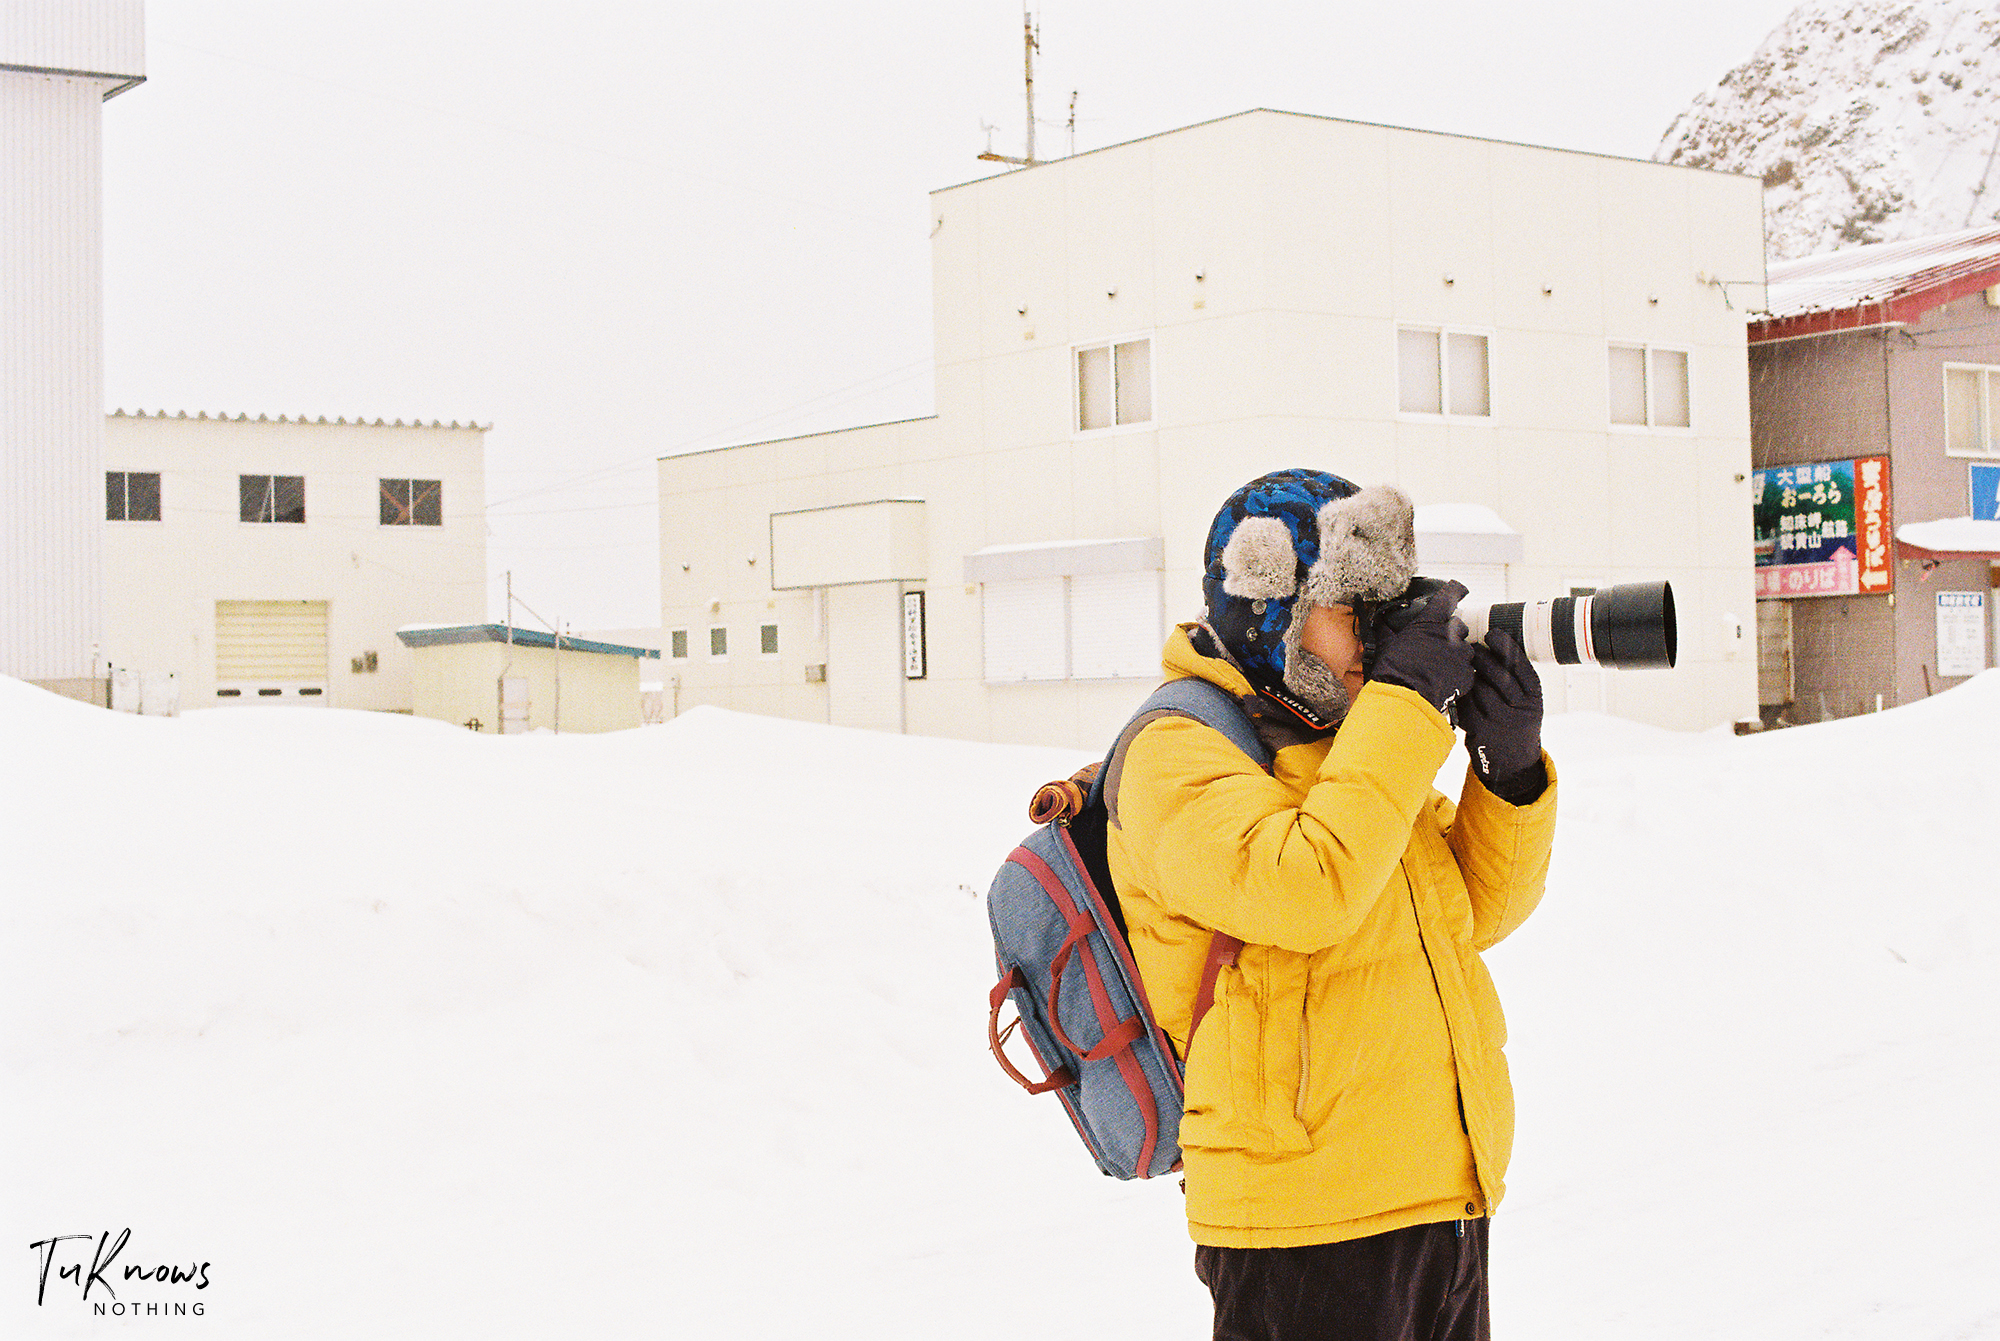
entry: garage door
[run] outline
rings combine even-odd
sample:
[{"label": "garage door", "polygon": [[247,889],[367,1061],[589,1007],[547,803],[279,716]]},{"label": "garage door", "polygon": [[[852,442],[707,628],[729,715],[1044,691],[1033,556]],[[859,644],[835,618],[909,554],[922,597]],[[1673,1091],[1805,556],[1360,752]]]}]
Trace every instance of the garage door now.
[{"label": "garage door", "polygon": [[279,704],[320,705],[326,704],[328,601],[217,601],[216,611],[217,703],[223,705]]}]

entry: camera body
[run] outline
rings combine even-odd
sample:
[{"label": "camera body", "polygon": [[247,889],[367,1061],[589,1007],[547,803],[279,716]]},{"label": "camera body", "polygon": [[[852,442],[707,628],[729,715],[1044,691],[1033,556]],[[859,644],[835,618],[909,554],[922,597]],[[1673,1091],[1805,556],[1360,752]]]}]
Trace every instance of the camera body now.
[{"label": "camera body", "polygon": [[[1458,606],[1455,616],[1465,624],[1470,641],[1484,642],[1489,631],[1504,631],[1523,646],[1531,660],[1566,665],[1598,665],[1616,668],[1672,668],[1677,658],[1677,621],[1670,583],[1658,581],[1607,586],[1589,594],[1540,601]],[[1365,669],[1370,675],[1382,642],[1391,633],[1408,625],[1447,580],[1419,575],[1414,577],[1402,593],[1388,601],[1364,603],[1358,610]]]}]

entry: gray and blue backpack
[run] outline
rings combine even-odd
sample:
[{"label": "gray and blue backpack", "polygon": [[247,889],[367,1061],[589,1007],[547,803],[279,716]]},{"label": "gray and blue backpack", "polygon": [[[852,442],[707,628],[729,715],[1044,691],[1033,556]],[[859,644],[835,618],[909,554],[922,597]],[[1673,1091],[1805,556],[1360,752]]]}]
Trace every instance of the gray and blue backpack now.
[{"label": "gray and blue backpack", "polygon": [[[1029,811],[1038,828],[1017,847],[996,874],[987,899],[999,977],[989,996],[989,1046],[1004,1071],[1031,1094],[1055,1092],[1102,1173],[1125,1179],[1159,1176],[1181,1167],[1178,1127],[1184,1104],[1183,1061],[1158,1023],[1132,956],[1122,911],[1110,879],[1106,849],[1106,822],[1116,822],[1116,796],[1126,750],[1143,726],[1163,716],[1188,716],[1217,730],[1267,771],[1273,760],[1242,706],[1227,692],[1201,679],[1171,680],[1152,695],[1123,729],[1104,761],[1038,790]],[[1190,1040],[1213,1001],[1219,970],[1232,963],[1243,942],[1217,932],[1212,939],[1192,1017]],[[1007,1057],[1004,1046],[1018,1026],[1045,1078],[1034,1081]],[[999,1015],[1011,997],[1018,1016],[1002,1030]]]}]

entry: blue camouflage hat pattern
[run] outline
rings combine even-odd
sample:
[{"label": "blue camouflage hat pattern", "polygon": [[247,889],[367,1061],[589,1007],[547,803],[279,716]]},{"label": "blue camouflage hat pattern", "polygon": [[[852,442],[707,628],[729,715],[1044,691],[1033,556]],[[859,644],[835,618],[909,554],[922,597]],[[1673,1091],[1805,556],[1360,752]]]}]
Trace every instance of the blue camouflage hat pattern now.
[{"label": "blue camouflage hat pattern", "polygon": [[1362,488],[1329,472],[1295,467],[1265,475],[1234,492],[1213,521],[1204,552],[1204,591],[1208,626],[1259,689],[1285,702],[1285,689],[1327,721],[1337,721],[1347,709],[1347,695],[1333,669],[1299,644],[1304,625],[1302,605],[1351,605],[1390,599],[1403,591],[1415,573],[1414,513],[1408,498],[1391,485]]},{"label": "blue camouflage hat pattern", "polygon": [[[1239,488],[1222,506],[1211,525],[1204,552],[1204,593],[1208,624],[1246,672],[1270,686],[1283,683],[1285,667],[1285,635],[1290,624],[1295,596],[1320,556],[1319,511],[1325,504],[1357,494],[1359,486],[1331,473],[1302,467],[1271,472]],[[1226,589],[1230,576],[1225,570],[1224,555],[1242,522],[1252,517],[1276,519],[1285,526],[1296,562],[1288,595],[1231,595]]]}]

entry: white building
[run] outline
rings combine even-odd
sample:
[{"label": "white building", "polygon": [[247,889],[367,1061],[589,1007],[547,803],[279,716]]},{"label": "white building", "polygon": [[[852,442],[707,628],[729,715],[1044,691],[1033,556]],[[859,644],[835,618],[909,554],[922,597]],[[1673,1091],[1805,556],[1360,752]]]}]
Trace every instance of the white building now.
[{"label": "white building", "polygon": [[0,672],[80,696],[90,694],[94,646],[102,637],[104,571],[97,514],[103,447],[101,104],[145,78],[142,0],[8,0],[0,9],[0,290]]},{"label": "white building", "polygon": [[112,666],[176,678],[181,707],[287,704],[407,711],[413,708],[412,657],[394,631],[411,623],[473,623],[485,614],[484,425],[210,417],[118,412],[105,419],[106,452],[95,521],[107,572],[104,656]]},{"label": "white building", "polygon": [[1673,671],[1547,671],[1551,708],[1597,708],[1674,727],[1707,727],[1756,713],[1755,654],[1741,632],[1752,614],[1745,314],[1762,300],[1761,188],[1755,179],[1672,166],[1260,110],[933,193],[935,416],[660,460],[665,675],[677,678],[680,701],[923,734],[1098,746],[1157,678],[1165,628],[1199,613],[1201,548],[1215,508],[1236,486],[1274,467],[1315,466],[1366,483],[1397,482],[1419,503],[1423,565],[1493,598],[1534,599],[1615,582],[1671,579],[1680,607],[1680,666]]}]

